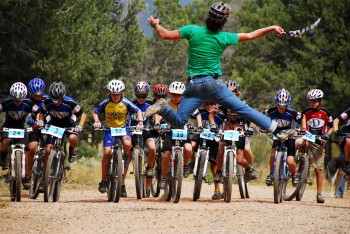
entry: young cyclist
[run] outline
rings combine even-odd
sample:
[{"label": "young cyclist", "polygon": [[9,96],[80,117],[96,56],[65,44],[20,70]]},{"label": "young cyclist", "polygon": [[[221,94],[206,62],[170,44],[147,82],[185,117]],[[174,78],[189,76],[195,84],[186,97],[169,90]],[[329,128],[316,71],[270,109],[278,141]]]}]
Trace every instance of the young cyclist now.
[{"label": "young cyclist", "polygon": [[[141,131],[143,127],[143,119],[141,110],[127,99],[128,98],[123,97],[123,93],[125,86],[123,82],[119,80],[113,79],[108,83],[107,88],[109,97],[104,100],[93,110],[92,117],[94,121],[94,128],[98,129],[102,127],[99,115],[103,114],[105,118],[107,127],[120,128],[127,127],[127,117],[129,112],[137,114],[137,126]],[[117,138],[118,137],[111,136],[111,131],[105,131],[104,136],[104,149],[102,163],[102,178],[100,183],[98,189],[101,193],[105,193],[107,189],[107,184],[106,180],[108,167],[108,164],[110,160],[111,148],[114,144]],[[121,197],[127,197],[125,186],[125,178],[131,156],[131,139],[129,135],[123,137],[124,161],[124,172]]]},{"label": "young cyclist", "polygon": [[[329,140],[329,136],[333,131],[333,120],[329,110],[328,110],[322,106],[322,101],[324,94],[322,90],[318,89],[313,89],[308,92],[307,97],[309,101],[309,108],[303,111],[304,115],[302,119],[302,127],[313,134],[321,136],[322,140],[325,141]],[[310,150],[311,155],[310,160],[310,167],[315,168],[316,179],[317,189],[317,194],[316,199],[317,203],[324,203],[325,201],[322,195],[323,171],[323,167],[325,155],[325,150],[322,144],[307,142]],[[299,138],[301,139],[296,140],[296,146],[302,145],[303,139]]]},{"label": "young cyclist", "polygon": [[[304,115],[288,107],[292,100],[289,91],[282,89],[278,90],[274,98],[275,106],[265,110],[264,114],[268,116],[274,120],[278,123],[277,130],[281,131],[295,128],[295,122],[301,123],[302,117]],[[284,143],[288,149],[287,154],[287,163],[291,171],[292,177],[292,185],[295,186],[299,183],[299,174],[297,173],[296,164],[294,160],[295,150],[295,138],[288,138]],[[270,187],[273,183],[273,176],[272,176],[274,165],[274,161],[276,150],[277,145],[278,147],[278,140],[274,140],[272,147],[270,158],[270,173],[266,179],[266,184]]]},{"label": "young cyclist", "polygon": [[[154,103],[148,98],[148,94],[150,90],[150,87],[148,83],[143,81],[139,81],[134,87],[134,91],[136,98],[130,101],[139,108],[142,112],[143,126],[150,126],[150,118],[146,118],[144,113],[149,106]],[[156,149],[155,142],[150,132],[150,131],[143,130],[142,137],[143,135],[143,141],[145,145],[148,149],[147,161],[146,176],[147,177],[146,182],[146,196],[149,197],[150,195],[151,179],[149,179],[153,177],[153,166],[154,168]],[[129,126],[137,126],[139,118],[137,113],[131,114],[130,111]]]},{"label": "young cyclist", "polygon": [[158,84],[154,86],[153,91],[154,97],[153,102],[155,102],[159,100],[161,98],[162,98],[166,99],[169,93],[168,87],[166,85],[162,84]]},{"label": "young cyclist", "polygon": [[[44,117],[48,116],[49,120],[48,124],[51,125],[63,128],[67,128],[74,127],[75,132],[69,134],[68,139],[70,144],[69,149],[69,154],[68,159],[69,163],[73,163],[76,159],[78,143],[78,133],[81,132],[86,121],[86,115],[80,105],[72,98],[66,95],[66,89],[64,85],[60,82],[53,82],[49,88],[49,98],[45,99],[42,105],[41,111],[38,115],[36,124],[40,127],[44,127]],[[49,136],[47,140],[48,142],[46,149],[46,153],[44,161],[46,166],[48,156],[52,144],[51,139],[53,138]],[[73,114],[80,118],[79,124],[76,126],[74,121],[71,118]]]}]

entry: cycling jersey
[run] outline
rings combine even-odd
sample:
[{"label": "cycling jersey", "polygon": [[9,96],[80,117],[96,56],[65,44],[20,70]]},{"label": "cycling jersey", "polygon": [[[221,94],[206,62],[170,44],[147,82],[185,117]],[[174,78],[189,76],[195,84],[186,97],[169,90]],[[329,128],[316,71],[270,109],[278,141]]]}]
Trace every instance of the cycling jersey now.
[{"label": "cycling jersey", "polygon": [[[150,99],[146,99],[145,103],[141,104],[139,104],[136,98],[134,99],[132,99],[131,102],[132,103],[140,109],[142,113],[143,122],[144,126],[146,126],[150,125],[151,119],[152,118],[146,118],[145,113],[146,110],[149,106],[154,104]],[[131,113],[130,111],[129,116],[129,120],[128,122],[129,126],[136,126],[138,123],[137,111],[136,113]]]},{"label": "cycling jersey", "polygon": [[330,113],[327,109],[323,107],[320,107],[315,109],[313,108],[309,108],[303,111],[304,116],[305,114],[307,125],[307,130],[313,134],[316,135],[321,135],[325,134],[327,130],[327,126],[330,128],[334,127],[333,126],[333,119]]},{"label": "cycling jersey", "polygon": [[177,104],[176,104],[171,100],[169,100],[168,103],[168,105],[172,107],[175,111],[178,111],[179,106],[181,102],[180,102]]},{"label": "cycling jersey", "polygon": [[350,108],[349,108],[342,113],[340,115],[338,118],[340,121],[341,122],[342,122],[346,121],[345,125],[342,130],[345,132],[350,132]]},{"label": "cycling jersey", "polygon": [[41,112],[44,116],[48,114],[50,118],[50,120],[48,124],[51,124],[60,127],[71,127],[75,125],[73,120],[71,118],[73,114],[78,117],[82,116],[83,111],[80,105],[72,98],[68,96],[64,96],[62,103],[58,106],[57,107],[51,98],[46,98],[43,103],[42,106]]},{"label": "cycling jersey", "polygon": [[277,130],[282,130],[291,129],[296,127],[296,123],[301,123],[302,118],[303,114],[292,109],[288,107],[287,108],[285,112],[286,113],[280,114],[278,111],[277,107],[275,106],[268,109],[267,109],[263,112],[264,114],[277,122]]},{"label": "cycling jersey", "polygon": [[[201,115],[202,121],[202,127],[205,129],[210,129],[209,114],[209,112],[204,108],[200,108],[199,111]],[[218,115],[214,115],[214,121],[220,131],[223,127],[223,123],[224,123],[223,119],[219,116]]]},{"label": "cycling jersey", "polygon": [[137,113],[140,109],[132,103],[127,98],[123,97],[122,97],[118,103],[113,102],[111,98],[108,98],[104,100],[94,109],[94,113],[98,114],[98,115],[104,112],[105,118],[107,122],[107,127],[112,127],[116,128],[123,127],[127,124],[127,116],[129,112],[133,113]]},{"label": "cycling jersey", "polygon": [[28,99],[24,99],[20,105],[18,106],[15,105],[12,98],[10,98],[3,101],[0,105],[0,111],[6,112],[4,122],[2,126],[2,127],[15,128],[23,129],[25,126],[25,124],[27,116],[33,112],[37,112],[39,107],[32,102],[32,101]]}]

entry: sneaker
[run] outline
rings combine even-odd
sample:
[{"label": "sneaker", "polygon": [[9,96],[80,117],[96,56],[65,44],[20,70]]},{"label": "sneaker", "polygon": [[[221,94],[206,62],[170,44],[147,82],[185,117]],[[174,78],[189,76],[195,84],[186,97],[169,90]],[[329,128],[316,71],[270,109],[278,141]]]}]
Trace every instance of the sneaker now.
[{"label": "sneaker", "polygon": [[214,179],[213,177],[215,183],[221,183],[222,181],[222,172],[220,171],[216,171],[218,172],[214,175]]},{"label": "sneaker", "polygon": [[293,135],[294,135],[295,131],[295,129],[291,129],[287,130],[284,130],[279,133],[276,134],[276,137],[279,139],[277,140],[284,141],[289,137]]},{"label": "sneaker", "polygon": [[350,161],[345,161],[344,169],[344,173],[345,172],[347,176],[350,176]]},{"label": "sneaker", "polygon": [[121,197],[125,197],[126,198],[127,197],[127,193],[126,190],[125,185],[122,185],[121,190]]},{"label": "sneaker", "polygon": [[30,176],[25,176],[22,180],[23,185],[23,189],[25,190],[29,190],[30,186],[31,186],[30,181]]},{"label": "sneaker", "polygon": [[146,168],[146,177],[149,178],[153,178],[154,176],[154,172],[152,168],[150,167],[148,168]]},{"label": "sneaker", "polygon": [[271,174],[269,174],[266,179],[265,182],[267,186],[269,186],[273,185],[274,178],[273,177]]},{"label": "sneaker", "polygon": [[105,193],[107,190],[107,182],[105,181],[101,181],[99,184],[98,191],[101,193]]},{"label": "sneaker", "polygon": [[167,181],[167,178],[165,177],[161,177],[161,180],[159,184],[160,189],[165,189]]},{"label": "sneaker", "polygon": [[150,189],[146,189],[146,195],[145,193],[147,199],[148,198],[150,197]]},{"label": "sneaker", "polygon": [[76,159],[77,152],[77,148],[75,147],[76,148],[69,147],[69,157],[68,159],[69,163],[73,163]]},{"label": "sneaker", "polygon": [[166,100],[164,98],[160,98],[157,102],[147,108],[145,114],[146,118],[148,118],[154,115],[155,114],[159,113],[166,105]]},{"label": "sneaker", "polygon": [[319,194],[321,193],[317,194],[316,199],[318,204],[319,203],[324,203],[325,201],[325,200],[321,194]]},{"label": "sneaker", "polygon": [[248,172],[248,170],[245,171],[244,178],[244,182],[247,183],[251,180],[253,180],[257,178],[258,174],[258,173],[255,169],[251,167],[251,168]]},{"label": "sneaker", "polygon": [[193,167],[191,170],[191,166],[190,168],[189,164],[185,164],[184,167],[184,176],[183,174],[184,178],[187,178],[192,172],[193,174]]},{"label": "sneaker", "polygon": [[292,186],[295,187],[299,184],[300,180],[300,177],[299,173],[294,174],[296,175],[292,175]]},{"label": "sneaker", "polygon": [[219,192],[214,192],[214,193],[212,197],[213,200],[218,200],[223,199],[223,194],[222,194]]}]

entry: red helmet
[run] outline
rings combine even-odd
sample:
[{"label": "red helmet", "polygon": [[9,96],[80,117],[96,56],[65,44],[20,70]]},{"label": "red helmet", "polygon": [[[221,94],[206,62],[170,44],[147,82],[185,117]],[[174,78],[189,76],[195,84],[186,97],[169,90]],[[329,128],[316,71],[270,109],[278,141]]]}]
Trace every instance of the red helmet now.
[{"label": "red helmet", "polygon": [[154,95],[166,95],[170,92],[169,91],[166,85],[162,84],[157,84],[153,89]]}]

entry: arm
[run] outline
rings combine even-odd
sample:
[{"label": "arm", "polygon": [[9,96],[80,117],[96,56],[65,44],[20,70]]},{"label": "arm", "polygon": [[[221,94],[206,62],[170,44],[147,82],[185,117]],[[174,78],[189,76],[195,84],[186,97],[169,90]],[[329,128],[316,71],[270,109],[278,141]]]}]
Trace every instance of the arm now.
[{"label": "arm", "polygon": [[84,113],[86,112],[83,112],[80,118],[79,125],[83,127],[86,121],[87,117],[88,116]]},{"label": "arm", "polygon": [[281,35],[284,31],[281,27],[277,26],[270,26],[268,27],[262,28],[249,33],[238,33],[239,41],[240,42],[251,40],[254,40],[263,36],[271,32],[275,32],[276,37],[277,36]]},{"label": "arm", "polygon": [[203,126],[202,123],[202,118],[200,114],[199,113],[196,117],[198,127],[202,127]]},{"label": "arm", "polygon": [[336,118],[333,122],[333,126],[334,132],[337,132],[339,129],[339,122],[340,122],[338,118]]},{"label": "arm", "polygon": [[97,113],[93,112],[92,115],[92,117],[95,123],[98,122],[100,122],[99,117]]},{"label": "arm", "polygon": [[162,116],[161,116],[157,114],[154,115],[155,119],[155,124],[160,124],[161,120],[162,120]]},{"label": "arm", "polygon": [[157,33],[160,37],[161,38],[165,40],[177,40],[181,39],[180,35],[179,30],[176,30],[170,31],[164,28],[160,25],[160,23],[159,19],[156,18],[156,19],[152,16],[151,16],[146,20],[149,22],[150,26],[154,28],[157,32]]},{"label": "arm", "polygon": [[138,122],[143,122],[143,117],[142,112],[140,109],[137,113],[137,116]]}]

